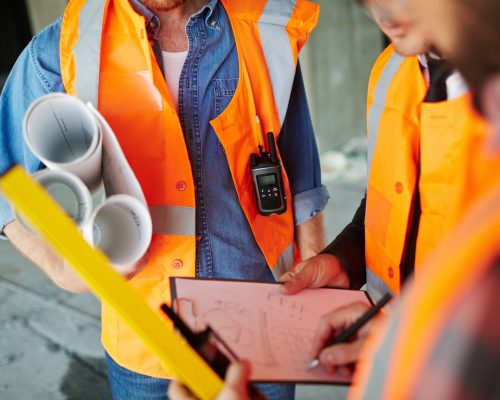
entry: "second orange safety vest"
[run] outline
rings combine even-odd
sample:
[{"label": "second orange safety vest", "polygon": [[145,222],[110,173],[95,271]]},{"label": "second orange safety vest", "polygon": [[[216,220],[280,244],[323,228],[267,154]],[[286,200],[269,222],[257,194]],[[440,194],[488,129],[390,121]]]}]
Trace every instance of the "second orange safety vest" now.
[{"label": "second orange safety vest", "polygon": [[[129,282],[155,310],[169,298],[169,276],[195,276],[195,198],[191,167],[178,116],[160,69],[157,64],[146,33],[144,18],[134,11],[128,0],[70,0],[63,17],[60,44],[61,72],[66,91],[96,105],[113,129],[125,154],[141,185],[151,211],[154,233],[147,266]],[[256,241],[275,276],[279,276],[294,264],[294,226],[289,185],[285,175],[284,183],[289,204],[287,213],[263,217],[257,212],[248,164],[250,154],[256,151],[262,131],[279,133],[287,108],[299,52],[317,22],[319,7],[309,1],[259,0],[249,1],[223,0],[235,38],[239,62],[239,82],[233,98],[227,108],[211,123],[224,149],[240,203]],[[153,377],[169,377],[168,373],[128,328],[107,306],[103,304],[102,319],[102,339],[104,346],[113,359],[125,368]]]},{"label": "second orange safety vest", "polygon": [[373,68],[368,89],[368,177],[365,225],[365,251],[367,270],[367,286],[372,298],[377,299],[385,292],[399,293],[401,283],[400,268],[407,242],[413,209],[413,202],[417,185],[420,192],[421,214],[416,247],[415,265],[416,274],[421,263],[442,237],[456,222],[458,218],[470,205],[470,189],[465,178],[472,154],[479,154],[471,150],[482,144],[486,130],[485,121],[474,113],[470,106],[470,93],[455,99],[437,103],[423,103],[427,89],[418,57],[403,57],[397,54],[391,44],[381,55]]},{"label": "second orange safety vest", "polygon": [[[463,304],[464,299],[488,273],[500,256],[500,172],[499,165],[500,157],[485,156],[491,161],[483,164],[479,159],[479,176],[473,172],[475,183],[474,187],[482,196],[453,231],[445,238],[437,249],[431,253],[421,272],[406,289],[397,313],[384,327],[380,326],[368,342],[361,356],[349,399],[354,400],[370,398],[395,400],[415,398],[419,390],[418,383],[433,355],[439,353],[438,345],[440,338],[446,337],[444,332],[457,309],[457,304]],[[445,371],[441,379],[446,376],[447,364],[455,360],[444,358],[439,360],[440,369]],[[477,169],[471,164],[471,170]],[[483,168],[489,165],[489,171]],[[454,365],[449,365],[451,371]]]}]

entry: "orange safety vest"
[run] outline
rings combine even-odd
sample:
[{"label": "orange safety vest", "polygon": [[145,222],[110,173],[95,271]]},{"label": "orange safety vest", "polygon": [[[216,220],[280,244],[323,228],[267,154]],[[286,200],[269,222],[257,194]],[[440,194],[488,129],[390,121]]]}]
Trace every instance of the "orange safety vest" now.
[{"label": "orange safety vest", "polygon": [[[195,192],[190,163],[179,119],[167,87],[148,40],[143,17],[137,14],[127,0],[71,0],[65,11],[61,28],[60,54],[62,77],[66,91],[94,104],[111,125],[129,162],[141,185],[151,211],[154,233],[147,266],[129,282],[153,308],[158,309],[159,305],[170,298],[168,278],[174,276],[195,276]],[[299,52],[317,22],[320,7],[308,1],[262,0],[245,1],[221,0],[230,20],[235,39],[239,61],[239,81],[233,98],[228,106],[211,124],[224,148],[240,203],[256,241],[275,276],[279,276],[291,267],[294,261],[294,225],[289,184],[285,176],[284,183],[288,200],[288,210],[285,214],[263,217],[257,211],[248,163],[250,154],[256,151],[261,131],[279,133],[288,105]],[[153,377],[169,377],[168,373],[120,319],[104,303],[102,313],[102,339],[104,346],[113,359],[125,368]],[[257,115],[263,128],[256,122]]]},{"label": "orange safety vest", "polygon": [[[472,153],[471,147],[481,143],[486,131],[485,121],[470,109],[470,93],[453,100],[436,103],[423,103],[427,88],[417,57],[403,57],[396,53],[392,44],[384,51],[375,64],[370,79],[368,91],[368,165],[369,171],[365,223],[365,251],[367,270],[367,287],[372,298],[377,299],[385,292],[399,293],[401,283],[400,265],[403,258],[409,232],[415,191],[418,183],[421,203],[421,215],[416,247],[415,266],[420,265],[422,261],[436,245],[442,236],[453,227],[457,219],[470,204],[469,188],[463,178]],[[458,208],[449,207],[451,199]]]},{"label": "orange safety vest", "polygon": [[[484,181],[488,180],[484,188],[491,187],[491,180],[497,185],[473,207],[454,232],[447,237],[442,246],[433,252],[423,270],[405,293],[398,312],[391,321],[371,338],[362,355],[349,397],[350,400],[369,398],[384,399],[412,399],[418,391],[419,380],[437,349],[439,341],[458,305],[487,273],[500,255],[500,177],[497,169],[482,177]],[[445,362],[450,360],[443,359],[441,367],[446,370]]]}]

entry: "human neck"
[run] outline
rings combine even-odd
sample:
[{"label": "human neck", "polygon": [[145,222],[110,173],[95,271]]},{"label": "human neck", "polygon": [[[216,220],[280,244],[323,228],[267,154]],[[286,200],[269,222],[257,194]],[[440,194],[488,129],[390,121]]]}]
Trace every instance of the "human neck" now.
[{"label": "human neck", "polygon": [[160,20],[160,28],[157,37],[159,41],[161,49],[168,52],[180,52],[188,50],[188,41],[185,30],[185,27],[190,17],[206,3],[206,0],[188,0],[176,8],[168,10],[153,10]]}]

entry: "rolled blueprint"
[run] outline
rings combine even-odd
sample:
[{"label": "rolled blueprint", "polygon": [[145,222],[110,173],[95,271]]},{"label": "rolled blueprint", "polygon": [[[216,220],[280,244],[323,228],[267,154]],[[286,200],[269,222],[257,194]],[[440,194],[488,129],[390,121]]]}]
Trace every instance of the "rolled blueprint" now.
[{"label": "rolled blueprint", "polygon": [[[82,181],[75,175],[64,171],[56,171],[47,169],[43,169],[35,173],[33,177],[48,193],[59,205],[81,230],[88,223],[92,214],[92,198],[88,189]],[[16,217],[26,228],[30,229],[29,225],[20,218],[16,212]]]},{"label": "rolled blueprint", "polygon": [[102,204],[94,210],[89,225],[85,228],[84,233],[87,241],[96,247],[100,248],[108,257],[113,264],[118,265],[131,265],[141,259],[148,249],[152,236],[152,225],[149,211],[145,204],[133,197],[128,195],[113,195]]},{"label": "rolled blueprint", "polygon": [[147,203],[141,187],[121,148],[117,139],[112,129],[102,115],[95,109],[91,103],[86,104],[97,120],[100,126],[100,131],[102,134],[102,178],[106,195],[109,196],[117,194],[126,194],[131,195],[145,204]]},{"label": "rolled blueprint", "polygon": [[52,171],[68,171],[77,176],[95,195],[102,180],[107,199],[87,216],[87,223],[79,225],[87,241],[102,250],[114,265],[124,266],[133,264],[144,256],[149,246],[152,236],[152,223],[146,200],[139,183],[124,154],[112,129],[104,118],[90,103],[85,104],[74,96],[58,93],[42,96],[29,107],[24,119],[24,138],[27,145],[34,155]]},{"label": "rolled blueprint", "polygon": [[67,171],[73,173],[81,179],[91,191],[97,190],[101,181],[102,139],[99,125],[89,108],[81,101],[75,97],[59,93],[52,93],[43,96],[36,100],[29,108],[25,115],[23,125],[25,142],[36,157],[50,169]]}]

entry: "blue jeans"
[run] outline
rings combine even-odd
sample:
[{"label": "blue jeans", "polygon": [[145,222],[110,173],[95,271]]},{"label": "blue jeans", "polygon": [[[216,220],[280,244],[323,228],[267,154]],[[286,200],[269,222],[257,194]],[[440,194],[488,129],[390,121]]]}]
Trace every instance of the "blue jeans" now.
[{"label": "blue jeans", "polygon": [[[106,361],[108,369],[108,377],[111,389],[113,400],[168,400],[167,393],[170,380],[150,377],[129,370],[119,365],[106,353]],[[293,400],[295,395],[295,385],[291,384],[259,384],[255,386],[270,400]]]}]

